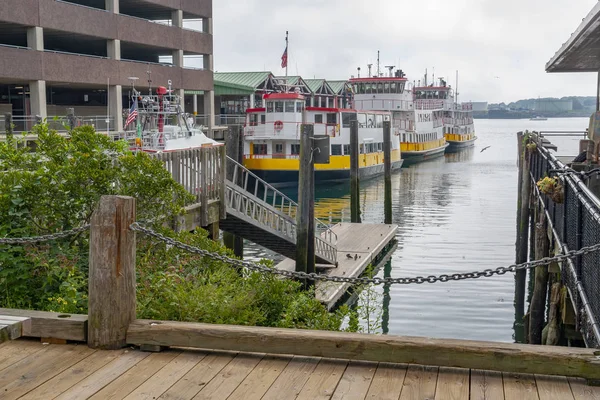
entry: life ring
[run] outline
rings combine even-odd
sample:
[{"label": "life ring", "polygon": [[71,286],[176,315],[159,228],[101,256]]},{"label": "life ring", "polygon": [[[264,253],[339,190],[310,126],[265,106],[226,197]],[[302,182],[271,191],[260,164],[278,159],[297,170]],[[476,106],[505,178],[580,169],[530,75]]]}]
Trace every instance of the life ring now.
[{"label": "life ring", "polygon": [[281,131],[283,128],[283,122],[279,120],[274,122],[274,127],[276,131]]}]

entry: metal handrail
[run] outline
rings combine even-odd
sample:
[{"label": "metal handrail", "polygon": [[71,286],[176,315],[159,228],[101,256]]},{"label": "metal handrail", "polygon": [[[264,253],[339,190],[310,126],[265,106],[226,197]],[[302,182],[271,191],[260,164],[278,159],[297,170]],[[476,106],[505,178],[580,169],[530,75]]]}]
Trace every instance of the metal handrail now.
[{"label": "metal handrail", "polygon": [[[226,161],[233,166],[233,177],[231,182],[245,190],[247,192],[254,193],[255,198],[262,193],[264,202],[268,204],[269,192],[273,193],[272,203],[272,207],[277,208],[282,212],[286,214],[292,218],[296,218],[297,212],[298,204],[290,198],[265,181],[236,161],[228,156]],[[337,244],[337,235],[332,231],[328,225],[315,218],[315,230],[330,243]],[[255,180],[254,191],[248,190],[248,177],[252,177]],[[238,176],[238,171],[242,171],[242,176]],[[259,185],[264,187],[261,193]],[[243,184],[238,184],[239,180]],[[228,165],[227,171],[230,170]],[[277,199],[280,198],[281,202]]]}]

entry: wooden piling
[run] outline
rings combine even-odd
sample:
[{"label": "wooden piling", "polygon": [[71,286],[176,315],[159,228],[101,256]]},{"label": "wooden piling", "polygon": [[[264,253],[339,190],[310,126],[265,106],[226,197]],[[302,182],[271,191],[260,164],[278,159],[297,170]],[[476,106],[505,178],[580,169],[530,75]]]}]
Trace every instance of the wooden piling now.
[{"label": "wooden piling", "polygon": [[[314,212],[311,216],[311,211],[314,211],[314,194],[313,194],[311,174],[314,176],[314,162],[312,156],[312,148],[314,136],[314,126],[306,124],[301,127],[300,151],[299,186],[298,199],[296,253],[296,271],[310,273],[315,271],[314,236]],[[310,282],[304,282],[307,286],[311,284]],[[311,247],[308,242],[313,242]]]},{"label": "wooden piling", "polygon": [[5,131],[7,138],[12,138],[13,132],[13,125],[12,114],[10,113],[6,113],[5,116]]},{"label": "wooden piling", "polygon": [[136,276],[135,272],[136,252],[136,236],[134,231],[128,227],[136,220],[135,198],[122,196],[102,196],[98,206],[92,216],[90,233],[88,315],[88,346],[92,348],[109,349],[118,349],[126,346],[126,337],[129,324],[136,319]]},{"label": "wooden piling", "polygon": [[[530,160],[524,141],[523,133],[519,131],[518,138],[520,139],[518,144],[519,154],[519,177],[520,185],[519,189],[517,227],[516,260],[517,264],[528,262],[529,221],[530,215],[531,179],[530,174]],[[515,308],[517,316],[523,316],[524,310],[526,286],[526,270],[518,270],[515,275]]]},{"label": "wooden piling", "polygon": [[[236,125],[229,127],[226,138],[226,155],[242,165],[243,163],[243,134],[241,126]],[[243,238],[228,232],[223,232],[223,242],[226,247],[233,250],[235,255],[240,258],[243,258]],[[227,179],[231,181],[233,180],[233,170],[226,169]],[[239,174],[238,178],[241,184],[241,174]]]},{"label": "wooden piling", "polygon": [[[533,295],[531,300],[529,330],[529,344],[542,344],[542,332],[544,327],[546,303],[546,294],[548,290],[548,266],[540,266],[535,268],[535,282]],[[543,207],[538,207],[537,218],[537,222],[535,226],[535,259],[539,260],[545,257],[549,256],[549,242],[547,234],[547,221]]]},{"label": "wooden piling", "polygon": [[359,151],[358,128],[358,120],[352,120],[350,124],[350,178],[351,212],[351,223],[361,223],[360,210],[360,203],[359,196],[360,192],[359,173]]},{"label": "wooden piling", "polygon": [[391,176],[391,121],[383,121],[383,141],[384,163],[384,224],[392,224],[392,199]]}]

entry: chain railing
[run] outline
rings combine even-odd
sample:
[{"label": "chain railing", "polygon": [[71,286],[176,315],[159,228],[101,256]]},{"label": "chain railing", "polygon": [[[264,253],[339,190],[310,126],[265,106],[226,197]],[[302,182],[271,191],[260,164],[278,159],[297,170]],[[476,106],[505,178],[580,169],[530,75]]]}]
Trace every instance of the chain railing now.
[{"label": "chain railing", "polygon": [[[565,254],[598,245],[600,241],[600,201],[586,186],[585,179],[600,172],[600,168],[585,172],[578,172],[566,166],[538,140],[538,136],[532,136],[537,142],[536,150],[531,153],[530,163],[531,175],[534,183],[546,177],[556,177],[560,183],[562,195],[552,196],[536,191],[543,203],[551,226]],[[597,290],[600,286],[600,253],[587,253],[571,258],[563,265],[561,277],[570,294],[576,315],[576,329],[580,331],[589,347],[598,347],[600,343],[600,294]]]},{"label": "chain railing", "polygon": [[90,225],[88,224],[80,227],[69,230],[51,234],[29,237],[9,238],[0,238],[0,244],[15,245],[31,244],[36,243],[47,242],[59,239],[70,237],[86,231],[90,229]]}]

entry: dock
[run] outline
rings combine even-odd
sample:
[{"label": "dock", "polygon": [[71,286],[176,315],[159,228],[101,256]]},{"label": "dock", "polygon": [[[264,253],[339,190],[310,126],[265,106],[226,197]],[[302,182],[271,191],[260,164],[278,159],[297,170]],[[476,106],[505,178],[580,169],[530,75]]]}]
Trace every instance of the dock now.
[{"label": "dock", "polygon": [[227,399],[392,399],[396,400],[491,399],[521,400],[526,399],[554,399],[577,400],[600,398],[600,388],[587,386],[584,380],[559,376],[531,375],[408,364],[383,363],[288,355],[183,349],[173,348],[160,353],[147,353],[136,349],[94,350],[82,344],[56,345],[21,339],[0,344],[0,398],[5,399]]},{"label": "dock", "polygon": [[[320,274],[331,276],[360,277],[370,264],[375,268],[386,261],[394,242],[398,226],[393,224],[389,225],[383,224],[338,223],[330,228],[337,237],[337,253],[338,267],[319,270]],[[329,310],[333,309],[351,286],[346,283],[326,282],[318,281],[315,287],[316,298],[321,302],[326,305]],[[275,266],[279,270],[295,271],[295,260],[287,258]]]}]

